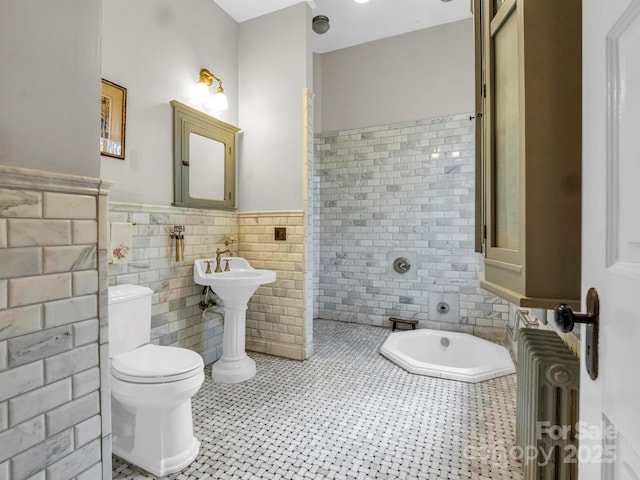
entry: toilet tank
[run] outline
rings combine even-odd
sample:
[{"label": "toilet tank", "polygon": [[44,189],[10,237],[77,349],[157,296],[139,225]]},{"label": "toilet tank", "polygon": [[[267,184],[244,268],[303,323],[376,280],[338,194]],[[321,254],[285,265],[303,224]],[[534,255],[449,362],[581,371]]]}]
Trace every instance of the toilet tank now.
[{"label": "toilet tank", "polygon": [[150,341],[152,290],[143,286],[123,284],[109,287],[108,297],[109,307],[109,329],[110,357],[130,351]]}]

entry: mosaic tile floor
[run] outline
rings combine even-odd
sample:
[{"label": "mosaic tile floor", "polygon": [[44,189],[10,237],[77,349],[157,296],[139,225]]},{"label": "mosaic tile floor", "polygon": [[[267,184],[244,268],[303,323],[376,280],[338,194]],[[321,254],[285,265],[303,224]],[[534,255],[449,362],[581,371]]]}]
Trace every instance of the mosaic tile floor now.
[{"label": "mosaic tile floor", "polygon": [[[522,479],[519,463],[504,453],[514,444],[515,374],[476,384],[470,384],[409,374],[380,355],[378,349],[390,331],[381,327],[317,320],[314,325],[315,355],[304,363],[250,352],[257,364],[258,374],[248,382],[234,385],[214,384],[209,378],[210,368],[206,369],[207,379],[193,401],[195,434],[202,442],[200,455],[188,468],[165,478],[184,480],[191,479],[349,479]],[[113,457],[113,479],[146,479],[154,477]]]}]

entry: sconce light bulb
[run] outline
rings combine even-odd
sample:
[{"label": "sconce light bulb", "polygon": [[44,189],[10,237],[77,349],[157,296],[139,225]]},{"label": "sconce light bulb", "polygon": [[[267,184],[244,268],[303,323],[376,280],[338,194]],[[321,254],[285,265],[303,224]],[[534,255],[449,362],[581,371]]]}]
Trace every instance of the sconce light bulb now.
[{"label": "sconce light bulb", "polygon": [[211,101],[211,108],[215,111],[224,111],[228,110],[228,101],[226,96],[220,87],[217,93],[213,97]]},{"label": "sconce light bulb", "polygon": [[195,87],[195,95],[196,99],[202,102],[203,102],[207,101],[210,95],[209,91],[209,87],[204,83],[202,82],[198,82]]}]

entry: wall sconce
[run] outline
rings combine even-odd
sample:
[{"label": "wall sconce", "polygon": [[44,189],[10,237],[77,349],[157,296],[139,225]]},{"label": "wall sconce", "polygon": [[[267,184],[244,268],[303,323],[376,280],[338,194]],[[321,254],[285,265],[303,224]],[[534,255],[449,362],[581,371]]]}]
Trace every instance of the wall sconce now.
[{"label": "wall sconce", "polygon": [[[196,94],[199,100],[203,102],[210,101],[210,107],[216,111],[224,111],[228,109],[228,101],[224,92],[221,79],[212,74],[208,69],[203,68],[200,70],[199,79],[196,88]],[[217,92],[212,98],[210,97],[209,88],[213,83],[213,79],[218,82]]]}]

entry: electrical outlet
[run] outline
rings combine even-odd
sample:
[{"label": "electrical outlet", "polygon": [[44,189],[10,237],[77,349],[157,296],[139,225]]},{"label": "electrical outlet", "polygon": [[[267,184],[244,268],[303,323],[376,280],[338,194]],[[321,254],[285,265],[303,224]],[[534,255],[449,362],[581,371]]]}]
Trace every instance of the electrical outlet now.
[{"label": "electrical outlet", "polygon": [[279,241],[286,241],[286,227],[275,227],[274,232],[275,230],[274,236],[274,240]]}]

